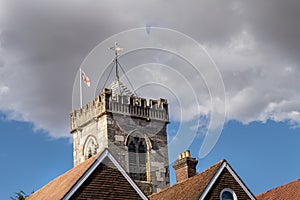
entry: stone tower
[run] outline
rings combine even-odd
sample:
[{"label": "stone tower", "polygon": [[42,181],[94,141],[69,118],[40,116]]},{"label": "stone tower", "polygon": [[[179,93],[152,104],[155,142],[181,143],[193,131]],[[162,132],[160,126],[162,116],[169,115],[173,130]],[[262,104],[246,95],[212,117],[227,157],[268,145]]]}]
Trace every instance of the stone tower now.
[{"label": "stone tower", "polygon": [[169,176],[167,134],[166,127],[169,122],[167,99],[151,100],[147,101],[146,99],[140,97],[134,96],[130,90],[117,78],[112,84],[109,89],[105,88],[101,92],[94,100],[86,104],[80,109],[74,110],[70,115],[70,124],[74,142],[74,165],[76,166],[98,152],[101,152],[104,148],[108,148],[113,155],[147,195],[158,191],[169,186]]}]

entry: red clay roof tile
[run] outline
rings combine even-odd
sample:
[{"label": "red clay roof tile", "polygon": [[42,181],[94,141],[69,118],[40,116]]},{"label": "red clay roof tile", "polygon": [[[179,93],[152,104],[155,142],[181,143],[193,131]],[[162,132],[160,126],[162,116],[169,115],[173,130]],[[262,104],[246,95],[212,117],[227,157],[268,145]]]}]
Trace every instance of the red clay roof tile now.
[{"label": "red clay roof tile", "polygon": [[198,200],[200,196],[208,185],[221,166],[225,160],[220,161],[203,172],[185,180],[181,182],[174,184],[174,185],[164,189],[157,193],[150,195],[149,198],[151,200],[158,200],[162,199],[167,200],[177,200],[181,199]]},{"label": "red clay roof tile", "polygon": [[296,200],[300,200],[300,179],[293,181],[284,185],[280,186],[265,192],[256,196],[257,200]]},{"label": "red clay roof tile", "polygon": [[56,200],[62,199],[73,186],[83,175],[91,166],[96,160],[97,156],[93,156],[84,162],[78,165],[67,172],[56,178],[39,190],[27,197],[26,200],[38,200],[47,199]]}]

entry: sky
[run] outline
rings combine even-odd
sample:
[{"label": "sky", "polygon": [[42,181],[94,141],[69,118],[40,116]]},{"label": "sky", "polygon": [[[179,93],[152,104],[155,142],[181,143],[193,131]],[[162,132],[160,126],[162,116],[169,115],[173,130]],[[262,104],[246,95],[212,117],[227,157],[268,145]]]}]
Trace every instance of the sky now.
[{"label": "sky", "polygon": [[[203,46],[215,63],[223,80],[226,98],[226,120],[219,139],[210,153],[199,161],[197,169],[202,171],[225,157],[253,193],[257,194],[296,179],[300,177],[299,145],[300,137],[300,84],[298,80],[300,73],[300,33],[299,18],[300,1],[291,0],[240,1],[202,0],[185,2],[179,1],[133,1],[57,0],[50,1],[26,0],[0,0],[0,159],[0,199],[7,199],[21,189],[28,193],[35,191],[56,177],[72,167],[72,140],[69,131],[69,114],[73,108],[72,103],[73,85],[79,68],[88,54],[100,43],[110,37],[123,31],[141,27],[145,27],[145,34],[151,36],[154,32],[147,33],[147,27],[160,27],[175,30],[185,34]],[[205,131],[209,123],[211,110],[211,101],[209,91],[200,75],[191,73],[191,67],[169,52],[144,50],[125,54],[121,61],[135,84],[141,81],[165,83],[165,89],[150,86],[139,89],[142,95],[149,97],[164,95],[169,101],[171,123],[168,128],[170,140],[174,139],[181,123],[187,133],[193,131],[194,125],[186,126],[196,118]],[[200,130],[190,147],[192,155],[197,158],[205,132]],[[189,45],[178,42],[178,49],[197,57],[199,52],[189,51]],[[197,104],[191,97],[189,88],[196,92]],[[109,51],[101,57],[113,58],[113,54]],[[141,76],[143,70],[147,70],[148,77]],[[174,183],[174,171],[171,170],[171,182]],[[137,70],[133,66],[138,66],[147,63]],[[127,38],[131,43],[136,38]],[[89,74],[96,77],[101,74]],[[184,82],[177,81],[183,77]],[[154,61],[161,65],[153,65]],[[98,84],[103,83],[103,77]]]}]

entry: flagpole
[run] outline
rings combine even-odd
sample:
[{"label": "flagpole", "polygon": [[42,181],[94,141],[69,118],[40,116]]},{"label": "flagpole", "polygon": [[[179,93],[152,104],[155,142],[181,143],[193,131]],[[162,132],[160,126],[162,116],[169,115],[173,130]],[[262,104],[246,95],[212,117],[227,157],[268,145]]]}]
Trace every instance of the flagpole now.
[{"label": "flagpole", "polygon": [[80,78],[79,76],[80,84],[80,108],[82,108],[82,82],[81,84],[82,80],[81,82],[82,76],[82,71],[80,66],[80,73],[79,74]]}]

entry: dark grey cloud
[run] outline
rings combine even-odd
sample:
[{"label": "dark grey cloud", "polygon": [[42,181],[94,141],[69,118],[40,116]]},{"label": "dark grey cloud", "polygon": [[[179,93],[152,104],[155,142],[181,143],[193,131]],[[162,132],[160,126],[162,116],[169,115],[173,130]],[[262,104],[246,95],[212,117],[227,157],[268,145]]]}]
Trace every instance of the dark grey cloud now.
[{"label": "dark grey cloud", "polygon": [[[241,9],[243,13],[243,18],[245,19],[245,23],[247,23],[247,27],[252,33],[255,37],[256,41],[261,44],[261,48],[263,48],[269,51],[275,51],[280,59],[284,59],[288,62],[290,58],[292,58],[298,61],[299,55],[300,43],[299,38],[300,34],[300,30],[299,21],[300,15],[299,11],[300,3],[299,1],[292,0],[284,1],[277,0],[273,1],[246,1],[241,5]],[[270,55],[271,57],[274,55]]]},{"label": "dark grey cloud", "polygon": [[[26,1],[16,0],[3,0],[0,5],[1,13],[0,18],[0,107],[1,111],[8,113],[8,117],[12,119],[33,122],[35,128],[47,131],[54,137],[63,137],[68,136],[68,115],[71,110],[71,99],[73,82],[80,64],[88,53],[100,42],[112,35],[124,30],[137,27],[142,27],[147,24],[174,29],[185,33],[204,45],[217,63],[224,79],[228,101],[228,119],[234,119],[247,123],[253,121],[264,121],[268,119],[279,121],[289,121],[294,124],[300,123],[299,104],[300,100],[299,91],[300,86],[297,80],[299,76],[300,28],[298,24],[300,3],[296,1],[269,0],[265,1],[243,1],[231,0],[227,1],[207,0],[185,2],[181,1],[109,1],[81,0],[46,1],[30,0]],[[202,105],[209,105],[209,100]]]}]

